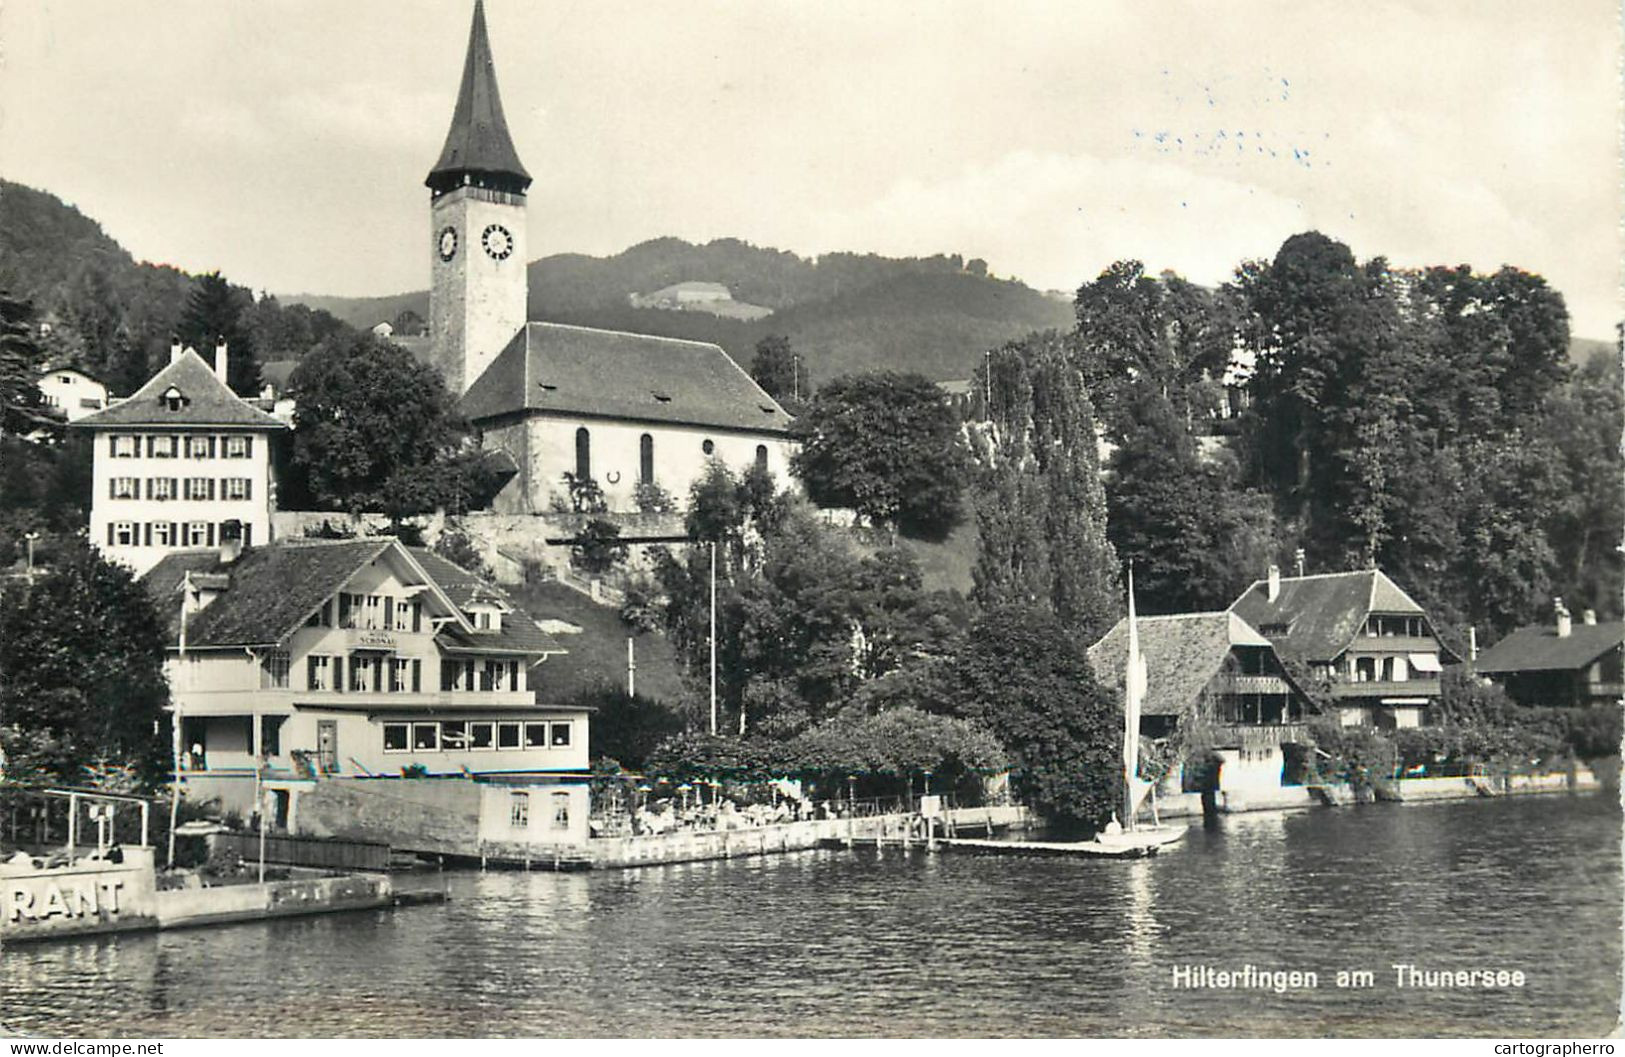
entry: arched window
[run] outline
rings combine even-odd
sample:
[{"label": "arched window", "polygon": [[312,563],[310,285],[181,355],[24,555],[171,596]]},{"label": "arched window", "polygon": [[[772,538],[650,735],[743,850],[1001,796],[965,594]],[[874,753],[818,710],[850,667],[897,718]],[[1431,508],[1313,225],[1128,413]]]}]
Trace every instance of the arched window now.
[{"label": "arched window", "polygon": [[590,437],[589,432],[585,427],[577,428],[575,436],[575,475],[577,479],[584,480],[591,477]]},{"label": "arched window", "polygon": [[654,459],[653,438],[649,433],[643,433],[640,439],[640,460],[639,479],[642,484],[654,484]]},{"label": "arched window", "polygon": [[757,445],[755,452],[755,465],[757,470],[764,473],[768,471],[768,449],[766,445]]}]

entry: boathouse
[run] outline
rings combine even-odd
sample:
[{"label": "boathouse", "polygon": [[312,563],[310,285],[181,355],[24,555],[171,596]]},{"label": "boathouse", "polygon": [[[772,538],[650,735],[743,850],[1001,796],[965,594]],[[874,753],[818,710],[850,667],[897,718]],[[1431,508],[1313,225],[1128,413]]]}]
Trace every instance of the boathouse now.
[{"label": "boathouse", "polygon": [[[1287,672],[1270,641],[1231,611],[1139,617],[1136,623],[1147,679],[1140,726],[1141,736],[1160,741],[1181,732],[1193,749],[1165,779],[1165,791],[1258,792],[1296,783],[1304,769],[1309,750],[1304,724],[1315,708]],[[1121,620],[1087,652],[1098,679],[1122,694],[1128,653],[1128,621]]]}]

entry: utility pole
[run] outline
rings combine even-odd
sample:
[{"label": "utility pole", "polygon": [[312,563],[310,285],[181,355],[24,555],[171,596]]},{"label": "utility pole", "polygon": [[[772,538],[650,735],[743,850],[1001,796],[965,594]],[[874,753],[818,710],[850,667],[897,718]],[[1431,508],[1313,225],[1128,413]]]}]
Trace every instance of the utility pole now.
[{"label": "utility pole", "polygon": [[635,675],[636,669],[634,637],[628,635],[627,642],[627,694],[629,698],[635,698]]},{"label": "utility pole", "polygon": [[710,717],[709,731],[714,737],[718,731],[717,689],[716,597],[716,543],[713,539],[710,545]]}]

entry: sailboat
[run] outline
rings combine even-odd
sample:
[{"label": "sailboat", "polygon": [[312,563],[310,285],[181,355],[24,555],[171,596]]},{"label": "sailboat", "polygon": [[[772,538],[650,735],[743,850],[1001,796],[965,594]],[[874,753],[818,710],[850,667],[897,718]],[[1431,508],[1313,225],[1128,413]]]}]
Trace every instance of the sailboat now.
[{"label": "sailboat", "polygon": [[[1183,839],[1187,828],[1162,825],[1155,817],[1154,783],[1138,777],[1140,716],[1148,683],[1147,665],[1139,646],[1132,565],[1128,572],[1128,652],[1126,669],[1123,747],[1123,799],[1122,824],[1109,826],[1095,836],[1094,842],[1123,855],[1150,855],[1161,847]],[[1152,799],[1153,824],[1146,826],[1137,822],[1138,810],[1149,794]]]}]

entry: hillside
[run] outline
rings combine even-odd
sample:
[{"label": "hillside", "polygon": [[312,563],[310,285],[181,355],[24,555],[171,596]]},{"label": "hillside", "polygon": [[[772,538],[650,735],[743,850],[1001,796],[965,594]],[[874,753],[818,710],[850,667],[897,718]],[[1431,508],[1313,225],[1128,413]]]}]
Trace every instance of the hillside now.
[{"label": "hillside", "polygon": [[[787,334],[815,380],[861,369],[893,368],[919,371],[936,380],[966,377],[984,350],[1032,331],[1070,325],[1070,307],[1016,282],[987,278],[977,261],[968,269],[958,255],[900,259],[846,253],[828,254],[815,260],[726,238],[700,246],[667,237],[643,243],[607,259],[567,253],[541,259],[529,265],[529,316],[537,319],[714,342],[747,365],[757,341],[768,334]],[[726,284],[736,301],[772,308],[774,313],[758,320],[730,319],[704,313],[633,307],[628,298],[690,279]],[[353,299],[301,295],[287,299],[330,312],[355,327],[369,327],[409,309],[427,317],[426,290],[384,297]]]}]

